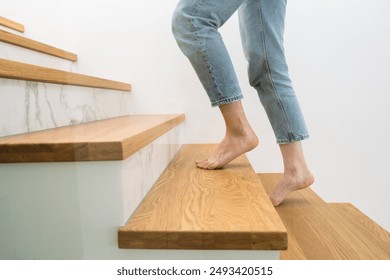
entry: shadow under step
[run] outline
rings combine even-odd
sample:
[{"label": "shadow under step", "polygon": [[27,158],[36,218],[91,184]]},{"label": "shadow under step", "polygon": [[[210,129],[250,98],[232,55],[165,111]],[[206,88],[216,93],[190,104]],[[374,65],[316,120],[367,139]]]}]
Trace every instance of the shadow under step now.
[{"label": "shadow under step", "polygon": [[[362,226],[355,219],[347,219],[335,209],[332,205],[327,203],[320,198],[309,188],[291,193],[280,206],[276,207],[276,209],[287,229],[289,238],[289,249],[281,254],[281,259],[290,260],[299,259],[318,260],[367,260],[390,259],[389,247],[381,240],[372,236],[372,231],[366,229],[362,230]],[[258,174],[264,186],[268,193],[273,189],[281,177],[281,174]]]},{"label": "shadow under step", "polygon": [[127,224],[119,229],[118,234],[119,248],[136,249],[181,249],[244,250],[285,250],[287,246],[287,232],[254,171],[245,155],[241,156],[233,161],[224,168],[219,170],[204,170],[196,168],[195,160],[207,157],[215,148],[215,145],[184,145],[175,157],[129,220]]},{"label": "shadow under step", "polygon": [[184,121],[185,118],[183,114],[175,115],[131,115],[91,122],[82,124],[51,129],[30,133],[0,138],[0,163],[43,162],[93,161],[122,160],[127,158],[177,125]]}]

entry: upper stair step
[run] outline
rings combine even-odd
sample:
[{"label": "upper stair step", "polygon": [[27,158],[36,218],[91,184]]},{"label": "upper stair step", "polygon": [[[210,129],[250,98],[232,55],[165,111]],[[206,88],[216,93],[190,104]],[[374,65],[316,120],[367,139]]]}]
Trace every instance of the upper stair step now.
[{"label": "upper stair step", "polygon": [[30,133],[0,138],[0,163],[33,162],[50,162],[83,161],[122,160],[130,156],[180,123],[184,121],[184,114],[177,115],[138,115],[126,116],[70,126],[63,127]]},{"label": "upper stair step", "polygon": [[24,25],[14,21],[1,16],[0,17],[0,25],[4,26],[9,28],[20,32],[24,32]]},{"label": "upper stair step", "polygon": [[2,30],[0,30],[0,41],[10,44],[25,48],[43,53],[72,61],[77,61],[77,55],[73,53],[39,42],[34,40],[29,39],[25,37]]},{"label": "upper stair step", "polygon": [[118,232],[119,248],[158,249],[204,249],[285,250],[287,245],[287,235],[286,230],[270,201],[259,180],[245,155],[241,156],[233,161],[224,168],[219,170],[204,170],[196,168],[195,160],[205,158],[215,149],[216,145],[184,145],[164,172],[125,226],[121,227]]},{"label": "upper stair step", "polygon": [[[390,259],[390,253],[388,245],[384,242],[367,234],[367,230],[362,230],[361,226],[355,221],[347,219],[332,207],[320,198],[309,188],[291,193],[280,206],[275,207],[287,229],[289,238],[289,249],[285,252],[281,252],[281,259],[306,259],[313,260],[317,259],[328,260],[348,260],[369,259],[373,260],[382,259]],[[281,174],[259,174],[259,177],[268,193],[274,188],[281,177]]]},{"label": "upper stair step", "polygon": [[131,91],[131,84],[120,82],[99,78],[89,76],[60,70],[33,65],[9,60],[4,59],[0,59],[0,77],[4,78],[22,80],[26,80],[39,82],[50,83],[79,86],[108,89],[124,91]]}]

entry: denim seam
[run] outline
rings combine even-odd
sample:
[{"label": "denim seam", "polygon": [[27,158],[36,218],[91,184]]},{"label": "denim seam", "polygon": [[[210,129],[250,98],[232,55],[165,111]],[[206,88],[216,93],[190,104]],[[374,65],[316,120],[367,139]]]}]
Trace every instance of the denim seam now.
[{"label": "denim seam", "polygon": [[[206,69],[207,68],[211,76],[213,85],[219,98],[215,101],[211,100],[211,106],[214,107],[232,102],[242,99],[243,97],[242,92],[236,93],[232,96],[226,97],[220,89],[220,85],[216,76],[213,65],[209,63],[208,55],[207,50],[202,47],[201,40],[198,36],[198,34],[196,31],[195,24],[193,23],[193,19],[190,20],[196,42],[198,47],[202,54],[202,62]],[[198,14],[200,9],[200,5],[206,0],[198,0],[192,11],[192,14]],[[205,42],[208,39],[204,39]],[[203,43],[206,44],[206,42]]]},{"label": "denim seam", "polygon": [[243,95],[240,93],[238,93],[238,95],[232,97],[228,97],[217,101],[214,101],[211,103],[212,107],[215,107],[231,103],[236,101],[241,100],[243,99]]},{"label": "denim seam", "polygon": [[[284,124],[287,129],[289,138],[293,138],[294,136],[290,125],[287,119],[287,115],[284,107],[281,101],[280,97],[273,80],[271,71],[269,65],[267,53],[266,41],[264,37],[265,37],[265,31],[264,27],[263,27],[263,31],[261,33],[263,48],[264,52],[265,62],[268,76],[271,83],[273,89],[273,93],[276,97],[279,105],[281,109],[283,112],[282,119],[283,117]],[[259,3],[258,7],[258,11],[260,20],[262,25],[264,26],[262,13],[261,6]]]},{"label": "denim seam", "polygon": [[292,143],[297,141],[301,141],[309,138],[309,135],[307,134],[305,135],[297,136],[293,135],[293,137],[289,139],[277,139],[277,144],[287,144]]},{"label": "denim seam", "polygon": [[[208,56],[207,51],[202,47],[201,40],[198,36],[198,32],[196,32],[195,24],[193,23],[194,19],[190,20],[195,40],[199,49],[202,54],[202,62],[204,66],[208,69],[212,79],[214,88],[216,89],[216,91],[220,97],[224,97],[223,96],[221,92],[220,87],[215,76],[215,71],[213,71],[213,66],[209,63],[207,58]],[[205,1],[203,0],[198,0],[194,6],[192,12],[193,15],[198,14],[200,9],[200,5]],[[219,102],[217,101],[211,101],[212,104],[217,103]]]},{"label": "denim seam", "polygon": [[206,50],[202,48],[200,48],[201,52],[203,53],[202,57],[202,61],[204,65],[208,70],[210,74],[212,79],[213,85],[219,97],[223,97],[223,95],[220,89],[220,86],[216,77],[213,65],[209,63],[208,54]]}]

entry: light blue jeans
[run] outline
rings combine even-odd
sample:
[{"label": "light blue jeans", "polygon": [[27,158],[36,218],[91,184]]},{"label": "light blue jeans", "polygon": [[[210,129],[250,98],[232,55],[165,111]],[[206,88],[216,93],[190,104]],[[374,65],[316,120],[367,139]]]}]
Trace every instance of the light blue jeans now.
[{"label": "light blue jeans", "polygon": [[283,41],[284,25],[287,0],[180,0],[173,15],[172,28],[176,40],[183,53],[188,57],[210,99],[212,106],[219,106],[243,99],[243,97],[230,57],[218,30],[238,9],[241,38],[245,55],[248,62],[248,72],[250,85],[254,87],[257,91],[261,102],[264,107],[276,137],[278,144],[285,144],[306,139],[308,134],[305,122],[289,76],[284,52]]}]

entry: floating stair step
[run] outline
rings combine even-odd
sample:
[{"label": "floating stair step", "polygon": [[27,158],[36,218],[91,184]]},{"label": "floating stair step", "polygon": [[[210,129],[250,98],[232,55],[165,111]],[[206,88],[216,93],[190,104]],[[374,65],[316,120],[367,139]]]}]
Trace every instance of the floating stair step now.
[{"label": "floating stair step", "polygon": [[287,235],[286,230],[265,192],[261,183],[244,154],[220,170],[202,170],[195,167],[195,160],[205,158],[215,149],[216,145],[184,145],[148,194],[125,226],[121,227],[118,232],[118,238],[119,248],[146,249],[198,249],[285,250],[287,245]]},{"label": "floating stair step", "polygon": [[[367,259],[371,260],[384,259],[390,259],[390,253],[383,243],[373,238],[360,228],[355,225],[355,222],[349,222],[336,211],[321,199],[309,188],[291,193],[281,205],[275,208],[276,209],[287,229],[290,240],[294,240],[296,246],[289,246],[287,251],[281,253],[281,259],[300,259],[305,258],[311,260],[319,259],[326,260],[350,260]],[[259,174],[259,177],[268,193],[272,190],[279,180],[282,174]]]},{"label": "floating stair step", "polygon": [[19,35],[4,31],[5,30],[0,30],[0,41],[10,44],[25,48],[43,53],[72,61],[77,61],[77,55],[73,53],[57,48],[51,46],[40,42],[29,39]]},{"label": "floating stair step", "polygon": [[20,32],[24,32],[24,25],[21,24],[6,18],[0,16],[0,25],[4,26],[9,28]]},{"label": "floating stair step", "polygon": [[84,75],[70,72],[53,69],[19,62],[4,59],[0,59],[0,77],[4,78],[22,80],[26,80],[39,82],[50,83],[79,86],[108,89],[124,91],[131,91],[131,84],[99,78]]},{"label": "floating stair step", "polygon": [[180,123],[184,121],[184,114],[177,115],[138,115],[126,116],[98,121],[83,124],[52,129],[30,133],[0,138],[0,163],[43,162],[91,161],[116,160],[122,160],[130,156]]}]

